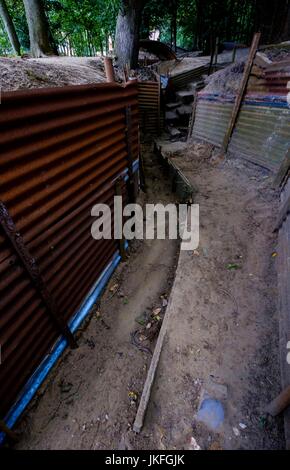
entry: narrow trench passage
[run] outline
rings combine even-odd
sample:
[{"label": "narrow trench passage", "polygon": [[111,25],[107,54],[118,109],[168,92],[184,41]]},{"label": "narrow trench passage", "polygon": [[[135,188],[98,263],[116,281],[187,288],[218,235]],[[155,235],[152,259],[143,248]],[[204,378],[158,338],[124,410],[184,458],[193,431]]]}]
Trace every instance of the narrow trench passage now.
[{"label": "narrow trench passage", "polygon": [[[141,395],[151,357],[148,349],[152,351],[158,332],[173,282],[179,251],[179,242],[174,240],[149,240],[147,241],[135,241],[130,244],[128,261],[120,264],[110,281],[105,293],[95,307],[88,321],[79,333],[79,348],[75,350],[67,350],[60,362],[51,373],[47,382],[41,389],[16,428],[22,435],[18,449],[117,449],[128,448],[128,437],[133,434],[131,429],[136,413],[138,400]],[[139,204],[174,202],[174,195],[171,190],[171,186],[164,176],[150,145],[145,145],[143,151],[147,189],[147,194],[140,193]],[[144,329],[152,317],[152,312],[161,307],[160,320],[156,320],[149,330],[149,341],[144,340]]]},{"label": "narrow trench passage", "polygon": [[[211,145],[194,142],[176,153],[165,142],[164,152],[184,174],[197,190],[194,202],[200,205],[200,244],[196,251],[181,251],[170,303],[170,326],[161,356],[141,441],[135,440],[137,448],[182,449],[194,449],[198,446],[202,449],[284,449],[283,419],[266,417],[265,407],[280,391],[279,341],[276,262],[279,255],[276,251],[277,237],[273,232],[278,206],[278,196],[272,188],[272,176],[269,172],[242,159],[230,157],[224,162],[217,162]],[[200,407],[208,399],[215,402],[214,408],[199,414]],[[217,411],[217,401],[223,409],[223,418]]]},{"label": "narrow trench passage", "polygon": [[[194,143],[169,156],[197,190],[194,202],[200,204],[200,245],[196,251],[179,251],[178,242],[168,240],[138,241],[131,245],[128,261],[119,266],[90,320],[81,332],[78,351],[68,351],[20,423],[18,429],[24,431],[18,449],[194,449],[196,444],[203,449],[284,449],[283,424],[281,419],[265,420],[263,408],[280,390],[278,343],[277,283],[275,264],[276,237],[272,232],[277,205],[277,196],[271,188],[271,174],[236,157],[219,164],[213,160],[212,145]],[[133,433],[132,427],[151,357],[146,348],[153,350],[154,342],[143,342],[139,332],[136,337],[142,348],[132,341],[132,333],[143,328],[152,312],[166,303],[173,283],[170,307],[173,311],[170,326],[162,352],[143,430],[138,436]],[[175,198],[149,145],[143,151],[148,188],[147,195],[140,194],[141,203],[175,202]],[[214,430],[195,419],[201,400],[208,392],[222,401],[225,415],[221,429]]]}]

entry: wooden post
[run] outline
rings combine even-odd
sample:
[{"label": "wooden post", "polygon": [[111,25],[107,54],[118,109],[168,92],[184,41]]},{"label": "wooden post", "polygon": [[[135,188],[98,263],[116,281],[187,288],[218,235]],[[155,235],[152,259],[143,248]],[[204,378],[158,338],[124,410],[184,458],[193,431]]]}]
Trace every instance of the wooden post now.
[{"label": "wooden post", "polygon": [[219,43],[219,39],[220,38],[216,37],[215,50],[215,55],[214,64],[216,65],[218,61],[218,51]]},{"label": "wooden post", "polygon": [[19,259],[24,269],[28,275],[32,283],[45,305],[47,310],[58,329],[66,338],[70,347],[74,349],[78,347],[77,343],[70,329],[64,320],[57,306],[55,301],[51,295],[41,274],[36,261],[30,253],[18,231],[10,214],[4,202],[0,201],[0,227],[2,227],[3,231]]},{"label": "wooden post", "polygon": [[248,58],[246,63],[241,82],[240,88],[236,97],[231,117],[228,129],[224,138],[222,146],[222,152],[226,153],[240,110],[242,102],[246,89],[251,70],[253,63],[257,50],[261,34],[260,32],[254,35]]},{"label": "wooden post", "polygon": [[126,134],[126,139],[128,166],[128,188],[129,202],[134,203],[136,199],[135,194],[134,176],[133,171],[133,163],[132,140],[132,110],[129,104],[125,109]]},{"label": "wooden post", "polygon": [[112,60],[112,58],[108,57],[104,57],[104,61],[105,71],[107,82],[115,82],[115,75]]},{"label": "wooden post", "polygon": [[198,94],[197,89],[195,89],[194,94],[194,99],[192,108],[192,112],[189,124],[187,140],[187,142],[189,141],[192,135],[195,118],[197,104]]},{"label": "wooden post", "polygon": [[232,63],[234,63],[236,58],[236,54],[237,48],[235,45],[233,49],[232,59]]},{"label": "wooden post", "polygon": [[213,48],[215,47],[214,44],[214,40],[212,34],[210,38],[211,44],[211,50],[210,59],[210,63],[208,71],[208,75],[210,75],[212,73],[212,69],[214,58],[215,49]]},{"label": "wooden post", "polygon": [[[115,218],[117,219],[117,223],[119,227],[122,232],[122,236],[120,240],[119,241],[119,248],[121,259],[122,261],[126,261],[126,256],[125,241],[123,233],[123,214],[115,214]],[[122,190],[121,179],[116,180],[115,189],[115,195],[117,196],[121,196],[122,198]]]},{"label": "wooden post", "polygon": [[157,118],[158,120],[157,125],[157,129],[158,135],[160,135],[160,131],[161,109],[161,78],[159,74],[157,79],[158,87],[158,108],[157,112],[158,114]]}]

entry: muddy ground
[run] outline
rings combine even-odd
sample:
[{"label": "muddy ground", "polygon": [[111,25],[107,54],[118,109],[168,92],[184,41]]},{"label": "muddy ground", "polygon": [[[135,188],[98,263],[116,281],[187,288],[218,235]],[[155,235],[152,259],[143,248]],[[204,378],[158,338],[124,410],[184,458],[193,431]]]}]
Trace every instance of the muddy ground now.
[{"label": "muddy ground", "polygon": [[[181,251],[169,307],[172,311],[171,322],[162,353],[144,427],[139,436],[133,433],[132,426],[151,357],[147,350],[142,351],[132,343],[131,333],[143,327],[137,323],[144,312],[150,315],[153,310],[165,304],[172,284],[178,256],[178,243],[171,241],[151,241],[139,242],[132,246],[129,260],[118,268],[103,298],[80,336],[80,348],[75,351],[68,351],[18,426],[18,431],[23,433],[18,449],[194,449],[197,445],[202,449],[280,449],[284,447],[283,424],[280,419],[266,420],[263,407],[280,391],[278,346],[277,282],[275,269],[276,255],[276,237],[272,232],[278,204],[277,195],[271,188],[271,175],[265,170],[239,159],[232,158],[222,162],[212,159],[212,146],[195,143],[172,157],[197,190],[195,202],[200,204],[200,247],[195,251]],[[169,185],[151,153],[146,151],[146,171],[149,188],[143,202],[173,202],[174,198]],[[226,414],[222,426],[215,431],[196,420],[196,412],[205,393],[211,394],[222,402]],[[142,345],[152,349],[155,342],[144,341],[144,330],[136,338]]]}]

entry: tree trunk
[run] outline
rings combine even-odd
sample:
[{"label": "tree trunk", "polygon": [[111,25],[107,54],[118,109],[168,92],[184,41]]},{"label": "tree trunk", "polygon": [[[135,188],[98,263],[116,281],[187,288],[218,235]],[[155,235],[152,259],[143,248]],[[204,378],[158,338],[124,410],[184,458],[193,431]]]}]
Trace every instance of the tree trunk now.
[{"label": "tree trunk", "polygon": [[146,0],[122,0],[121,8],[120,9],[117,20],[115,40],[115,52],[118,65],[125,66],[127,63],[131,69],[137,68],[138,63],[139,43],[139,34],[141,19],[141,14]]},{"label": "tree trunk", "polygon": [[50,43],[49,38],[49,27],[48,22],[46,17],[42,0],[23,0],[25,9],[26,15],[29,31],[30,43],[30,48],[31,54],[34,58],[44,57],[48,55],[53,55],[56,53]]},{"label": "tree trunk", "polygon": [[15,54],[19,56],[21,55],[20,44],[13,22],[6,4],[5,0],[0,0],[0,17],[1,15],[6,30],[12,47]]},{"label": "tree trunk", "polygon": [[172,49],[176,52],[177,48],[177,19],[178,1],[176,0],[171,0],[170,6],[171,12],[171,45]]}]

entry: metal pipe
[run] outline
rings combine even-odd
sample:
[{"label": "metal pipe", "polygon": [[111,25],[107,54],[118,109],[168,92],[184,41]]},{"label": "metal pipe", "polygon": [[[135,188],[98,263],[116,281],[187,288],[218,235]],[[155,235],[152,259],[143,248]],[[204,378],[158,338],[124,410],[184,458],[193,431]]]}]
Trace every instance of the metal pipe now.
[{"label": "metal pipe", "polygon": [[286,409],[290,404],[290,385],[289,385],[271,402],[267,405],[266,410],[267,413],[274,417],[278,415]]},{"label": "metal pipe", "polygon": [[106,73],[107,82],[115,82],[115,75],[112,60],[112,58],[108,57],[104,57],[105,75]]}]

